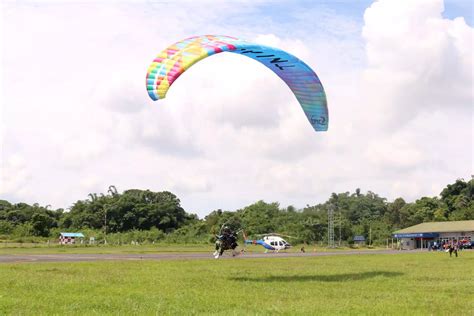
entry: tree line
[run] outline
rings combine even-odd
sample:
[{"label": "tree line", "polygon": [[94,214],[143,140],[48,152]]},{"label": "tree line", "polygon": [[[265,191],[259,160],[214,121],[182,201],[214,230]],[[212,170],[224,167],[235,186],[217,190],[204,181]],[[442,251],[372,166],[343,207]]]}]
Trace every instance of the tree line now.
[{"label": "tree line", "polygon": [[358,188],[354,192],[334,193],[323,203],[298,209],[292,206],[282,207],[276,202],[259,201],[240,209],[232,211],[214,210],[203,219],[199,219],[197,215],[186,212],[182,207],[179,198],[173,193],[166,191],[161,192],[133,189],[119,193],[114,186],[110,186],[106,194],[91,193],[86,199],[75,202],[68,212],[62,209],[51,210],[49,206],[41,206],[37,204],[16,203],[0,200],[0,240],[18,240],[26,237],[49,238],[57,238],[60,231],[85,231],[87,235],[96,237],[99,241],[107,236],[107,240],[148,242],[163,241],[180,243],[211,242],[223,224],[239,229],[243,229],[249,236],[273,232],[290,235],[295,243],[327,242],[328,209],[332,208],[334,214],[335,232],[335,240],[350,244],[354,235],[371,236],[373,243],[384,243],[394,230],[429,221],[474,220],[474,180],[467,181],[459,179],[448,185],[435,197],[423,197],[409,204],[402,198],[398,198],[391,202],[371,191],[363,193]]}]

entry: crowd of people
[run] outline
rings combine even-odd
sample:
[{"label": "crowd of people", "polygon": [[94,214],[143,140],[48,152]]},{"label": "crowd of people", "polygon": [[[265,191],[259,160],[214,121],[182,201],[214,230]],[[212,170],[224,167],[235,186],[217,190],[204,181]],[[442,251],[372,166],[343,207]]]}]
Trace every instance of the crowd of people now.
[{"label": "crowd of people", "polygon": [[464,249],[470,248],[471,247],[471,243],[467,241],[463,240],[452,240],[450,241],[445,241],[441,243],[440,243],[436,241],[431,245],[430,250],[435,250],[449,252],[450,256],[451,257],[454,253],[457,258],[458,256],[458,251]]}]

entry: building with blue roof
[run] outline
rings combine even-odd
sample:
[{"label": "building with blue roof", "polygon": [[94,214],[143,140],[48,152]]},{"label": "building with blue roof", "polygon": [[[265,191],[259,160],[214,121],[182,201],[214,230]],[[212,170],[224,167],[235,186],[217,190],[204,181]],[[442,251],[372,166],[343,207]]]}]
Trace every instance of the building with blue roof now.
[{"label": "building with blue roof", "polygon": [[354,244],[360,246],[365,244],[366,240],[364,236],[360,235],[357,235],[353,237],[353,240]]}]

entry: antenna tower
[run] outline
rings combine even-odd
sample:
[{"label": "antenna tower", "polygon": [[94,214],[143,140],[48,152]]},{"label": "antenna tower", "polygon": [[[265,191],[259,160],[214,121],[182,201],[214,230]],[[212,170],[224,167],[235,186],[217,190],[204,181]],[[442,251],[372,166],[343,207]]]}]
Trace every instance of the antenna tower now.
[{"label": "antenna tower", "polygon": [[328,248],[335,248],[334,239],[334,205],[330,204],[328,208]]}]

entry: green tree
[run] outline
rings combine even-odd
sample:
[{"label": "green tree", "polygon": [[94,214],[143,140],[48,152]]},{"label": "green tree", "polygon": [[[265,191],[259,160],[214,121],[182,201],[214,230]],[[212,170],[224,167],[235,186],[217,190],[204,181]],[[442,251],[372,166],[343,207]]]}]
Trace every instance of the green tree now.
[{"label": "green tree", "polygon": [[54,220],[50,217],[44,214],[38,213],[37,213],[32,216],[31,224],[32,228],[32,232],[34,236],[40,236],[45,237],[49,236],[50,229],[54,224]]}]

